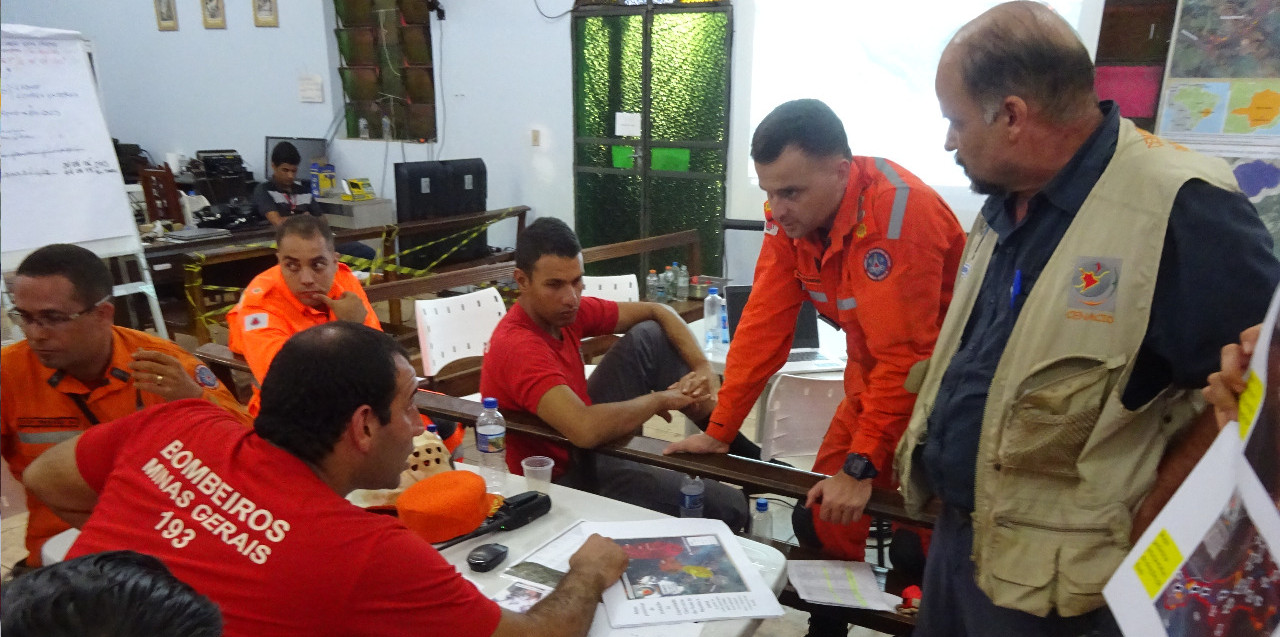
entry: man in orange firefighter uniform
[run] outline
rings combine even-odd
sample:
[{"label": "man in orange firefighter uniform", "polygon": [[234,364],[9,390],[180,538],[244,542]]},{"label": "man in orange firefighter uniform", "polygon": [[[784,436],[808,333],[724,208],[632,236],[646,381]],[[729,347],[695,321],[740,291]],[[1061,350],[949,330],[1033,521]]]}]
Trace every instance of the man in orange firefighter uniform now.
[{"label": "man in orange firefighter uniform", "polygon": [[893,452],[912,412],[915,395],[905,387],[912,366],[929,357],[948,306],[965,237],[953,213],[939,195],[905,169],[885,159],[852,156],[841,120],[821,101],[806,99],[784,103],[768,115],[755,130],[751,148],[761,188],[767,193],[765,235],[750,295],[733,341],[751,345],[730,347],[717,404],[706,432],[672,444],[665,452],[724,453],[771,377],[786,361],[801,302],[810,300],[821,315],[837,324],[846,334],[848,361],[844,376],[846,396],[837,409],[821,445],[813,471],[829,476],[815,485],[792,518],[799,541],[841,559],[863,560],[870,519],[861,516],[874,485],[891,487]]}]

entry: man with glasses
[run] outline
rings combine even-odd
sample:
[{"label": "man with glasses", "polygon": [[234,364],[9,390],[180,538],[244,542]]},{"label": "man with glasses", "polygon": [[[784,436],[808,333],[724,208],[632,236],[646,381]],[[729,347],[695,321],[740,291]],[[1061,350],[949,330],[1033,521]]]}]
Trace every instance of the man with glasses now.
[{"label": "man with glasses", "polygon": [[[119,418],[148,406],[188,398],[203,398],[233,413],[247,425],[251,422],[229,389],[219,383],[213,372],[174,343],[145,333],[113,325],[112,278],[105,264],[91,251],[74,245],[54,244],[36,250],[20,263],[13,280],[10,319],[21,328],[27,339],[0,350],[0,452],[18,479],[35,458],[59,441],[69,439],[92,426]],[[14,569],[41,565],[40,550],[47,539],[69,528],[28,491],[27,506],[29,513],[26,540],[29,556]]]}]

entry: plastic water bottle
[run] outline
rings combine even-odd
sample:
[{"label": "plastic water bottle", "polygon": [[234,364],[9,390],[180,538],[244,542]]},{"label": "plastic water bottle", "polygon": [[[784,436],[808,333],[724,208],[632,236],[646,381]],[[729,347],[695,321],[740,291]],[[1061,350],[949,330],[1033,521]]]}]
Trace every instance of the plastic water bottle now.
[{"label": "plastic water bottle", "polygon": [[718,288],[710,287],[704,302],[704,308],[703,321],[705,334],[704,352],[709,356],[718,351],[719,331],[718,327],[721,304],[721,300],[718,294]]},{"label": "plastic water bottle", "polygon": [[681,489],[680,517],[703,517],[703,506],[704,486],[700,477],[691,477],[687,475],[683,477]]},{"label": "plastic water bottle", "polygon": [[476,421],[476,446],[481,455],[480,468],[486,484],[486,492],[499,494],[504,487],[508,471],[505,459],[505,420],[499,412],[496,398],[488,397],[483,399],[483,411]]},{"label": "plastic water bottle", "polygon": [[392,139],[392,123],[391,118],[384,113],[381,118],[381,137],[384,139]]},{"label": "plastic water bottle", "polygon": [[720,305],[719,317],[720,329],[720,352],[723,354],[727,353],[729,346],[730,336],[728,324],[728,310],[727,303],[722,297]]},{"label": "plastic water bottle", "polygon": [[755,510],[752,515],[750,525],[750,534],[756,537],[768,540],[772,539],[772,516],[768,509],[768,499],[761,497],[756,500]]},{"label": "plastic water bottle", "polygon": [[676,299],[683,302],[689,300],[690,277],[687,265],[680,265],[677,277],[677,290]]},{"label": "plastic water bottle", "polygon": [[667,295],[669,301],[674,302],[677,298],[678,287],[677,283],[679,267],[678,262],[673,262],[671,266],[667,269],[668,278],[667,279]]},{"label": "plastic water bottle", "polygon": [[669,267],[666,272],[657,275],[657,281],[655,286],[656,292],[656,296],[655,301],[661,303],[666,303],[669,299],[667,292],[668,290],[666,275],[669,271]]},{"label": "plastic water bottle", "polygon": [[370,139],[370,129],[368,120],[362,116],[358,121],[358,135],[360,139]]},{"label": "plastic water bottle", "polygon": [[645,287],[646,301],[653,302],[658,301],[659,287],[659,279],[654,269],[650,269],[646,279]]}]

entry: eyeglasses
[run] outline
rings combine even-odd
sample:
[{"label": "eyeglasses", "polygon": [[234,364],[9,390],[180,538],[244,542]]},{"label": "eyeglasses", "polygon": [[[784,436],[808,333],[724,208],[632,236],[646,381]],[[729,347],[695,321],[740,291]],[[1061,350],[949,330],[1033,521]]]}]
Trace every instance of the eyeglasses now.
[{"label": "eyeglasses", "polygon": [[6,313],[12,321],[20,326],[25,327],[33,325],[42,328],[54,329],[64,326],[72,321],[88,314],[98,307],[111,299],[111,295],[108,295],[84,310],[69,314],[57,311],[46,311],[33,315],[18,309],[11,309]]}]

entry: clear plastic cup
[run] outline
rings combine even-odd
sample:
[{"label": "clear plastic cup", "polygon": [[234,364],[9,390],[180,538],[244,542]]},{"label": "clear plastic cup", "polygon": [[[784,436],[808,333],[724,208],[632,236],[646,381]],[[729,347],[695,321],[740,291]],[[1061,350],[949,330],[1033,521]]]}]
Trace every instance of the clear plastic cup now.
[{"label": "clear plastic cup", "polygon": [[545,494],[549,492],[549,487],[551,480],[554,463],[552,458],[544,456],[530,456],[521,461],[523,472],[528,488]]}]

